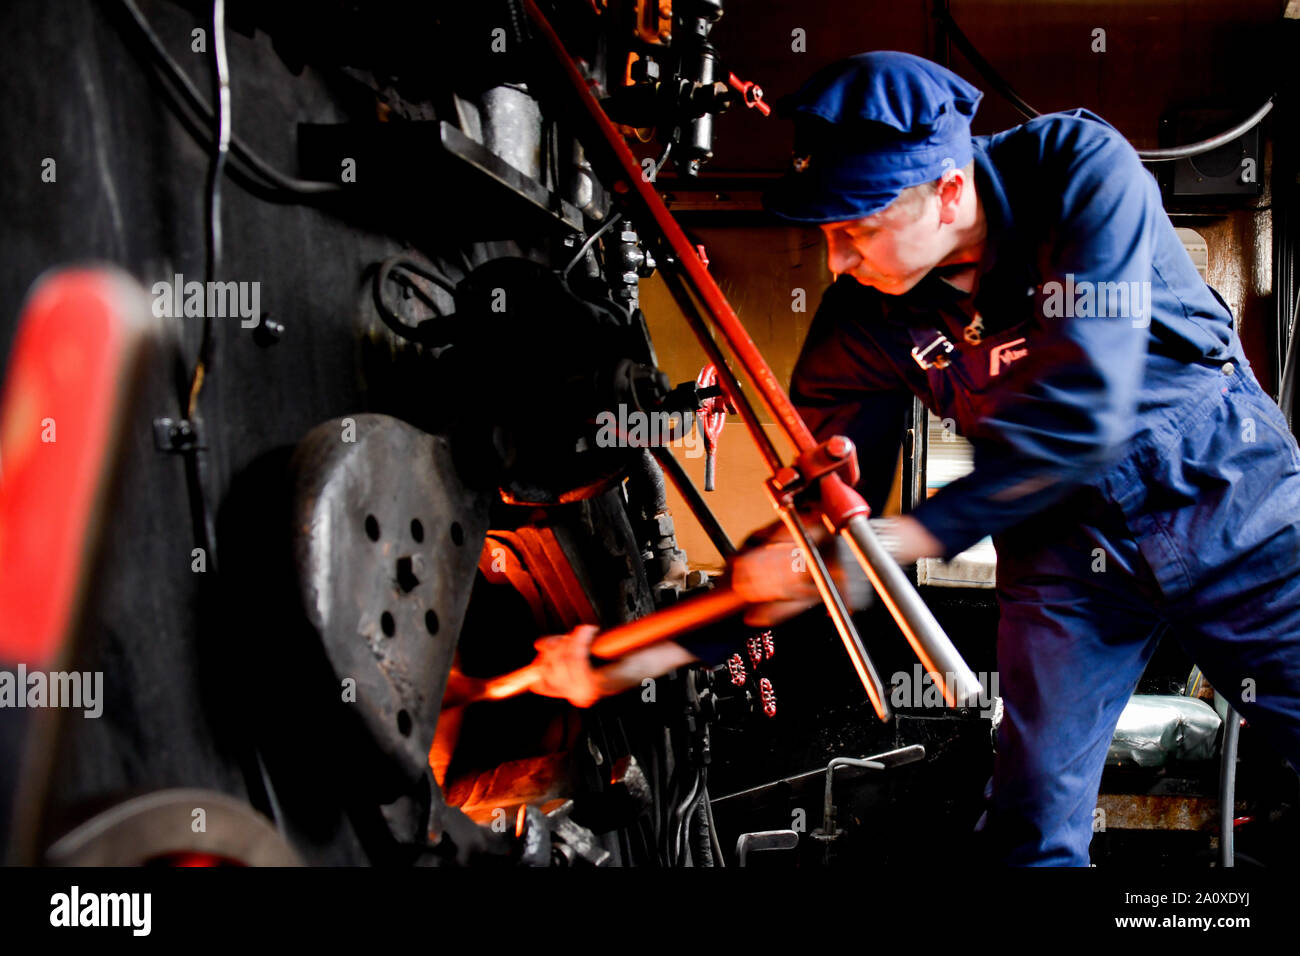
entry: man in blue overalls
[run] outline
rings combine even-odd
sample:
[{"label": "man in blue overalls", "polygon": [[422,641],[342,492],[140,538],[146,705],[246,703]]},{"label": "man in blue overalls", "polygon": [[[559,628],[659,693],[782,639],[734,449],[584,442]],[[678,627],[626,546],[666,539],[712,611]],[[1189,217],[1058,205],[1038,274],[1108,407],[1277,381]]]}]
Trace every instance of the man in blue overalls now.
[{"label": "man in blue overalls", "polygon": [[991,533],[997,550],[998,666],[1004,705],[985,829],[1001,859],[1013,864],[1087,865],[1100,777],[1114,728],[1162,634],[1177,638],[1214,686],[1296,767],[1300,764],[1300,452],[1285,419],[1254,378],[1224,303],[1200,278],[1163,210],[1157,185],[1121,134],[1087,110],[1045,115],[997,135],[972,138],[968,126],[982,94],[943,67],[907,54],[881,51],[852,57],[816,74],[791,100],[796,129],[794,168],[764,199],[770,211],[792,221],[821,224],[835,281],[825,294],[792,377],[791,396],[818,440],[840,433],[855,441],[864,476],[860,489],[878,514],[891,482],[905,412],[915,394],[935,415],[952,420],[975,447],[974,470],[879,529],[899,562],[954,555]]}]

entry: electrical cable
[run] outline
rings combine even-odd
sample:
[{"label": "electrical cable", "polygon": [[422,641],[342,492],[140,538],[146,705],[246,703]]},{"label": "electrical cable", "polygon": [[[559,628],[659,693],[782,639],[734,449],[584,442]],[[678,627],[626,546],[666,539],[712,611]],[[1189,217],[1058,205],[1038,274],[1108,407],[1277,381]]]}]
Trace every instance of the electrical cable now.
[{"label": "electrical cable", "polygon": [[659,743],[656,739],[650,749],[650,783],[651,795],[650,822],[657,863],[661,865],[662,860],[659,854],[660,810],[660,776]]},{"label": "electrical cable", "polygon": [[[222,270],[223,238],[221,220],[223,174],[227,168],[232,137],[229,66],[225,30],[225,0],[213,0],[213,85],[217,111],[205,117],[214,128],[210,149],[211,155],[206,183],[205,224],[205,278],[208,289]],[[216,588],[220,566],[216,549],[216,529],[209,491],[209,467],[198,446],[187,450],[184,456],[186,485],[190,503],[191,522],[196,543],[206,557],[208,571],[198,586],[201,603],[214,605],[220,598]],[[260,749],[255,742],[250,742],[250,761],[245,763],[245,775],[251,800],[283,833],[283,814]],[[196,423],[199,396],[212,364],[212,314],[205,308],[198,356],[189,382],[188,395],[182,397],[187,418]],[[181,116],[182,122],[193,135],[194,130],[187,117]]]},{"label": "electrical cable", "polygon": [[713,850],[714,865],[718,867],[725,867],[726,865],[717,831],[713,812],[711,806],[711,801],[705,788],[703,799],[703,803],[705,815]]},{"label": "electrical cable", "polygon": [[458,246],[455,251],[460,258],[464,267],[464,274],[467,276],[474,271],[475,267],[469,255],[463,249]]},{"label": "electrical cable", "polygon": [[[205,212],[207,229],[205,239],[205,277],[210,288],[221,262],[221,178],[230,143],[229,69],[225,45],[224,20],[224,0],[214,0],[213,9],[214,44],[213,49],[213,85],[220,109],[211,119],[218,126],[214,132],[211,162],[208,173]],[[206,557],[211,574],[204,576],[204,581],[215,580],[218,564],[216,552],[216,526],[208,492],[208,466],[197,445],[186,450],[184,458],[192,524],[197,546]],[[186,394],[179,397],[186,417],[197,428],[198,399],[210,366],[212,349],[212,317],[205,307],[199,350]]]},{"label": "electrical cable", "polygon": [[585,255],[595,242],[606,232],[621,220],[621,213],[616,212],[599,228],[588,237],[565,267],[561,271],[561,277],[567,279],[568,274]]},{"label": "electrical cable", "polygon": [[673,133],[654,167],[654,172],[652,176],[652,181],[656,181],[659,174],[668,160],[671,152],[678,140],[679,127]]},{"label": "electrical cable", "polygon": [[687,815],[687,823],[685,843],[694,866],[712,867],[721,865],[718,861],[719,844],[715,837],[711,828],[711,814],[707,786],[707,766],[700,769],[700,788],[699,793]]},{"label": "electrical cable", "polygon": [[679,864],[684,856],[684,838],[687,821],[697,802],[701,784],[701,773],[697,770],[691,787],[682,803],[674,809],[673,846],[673,865]]},{"label": "electrical cable", "polygon": [[682,846],[683,856],[688,866],[695,866],[696,851],[692,848],[691,831],[700,813],[700,805],[705,792],[702,775],[700,788],[689,806],[683,819],[682,838]]},{"label": "electrical cable", "polygon": [[[978,51],[947,10],[937,9],[934,16],[942,22],[952,41],[991,87],[1000,94],[1018,111],[1030,120],[1043,114],[1028,104]],[[1164,162],[1193,157],[1214,150],[1242,136],[1261,121],[1273,108],[1275,96],[1270,96],[1261,107],[1240,124],[1212,137],[1186,145],[1159,149],[1135,150],[1142,162]]]},{"label": "electrical cable", "polygon": [[[133,0],[119,0],[120,5],[134,24],[140,37],[144,40],[154,59],[170,79],[191,109],[210,126],[215,120],[213,111],[208,107],[195,85],[166,50],[161,41]],[[228,147],[233,157],[266,180],[269,186],[283,193],[300,197],[317,196],[342,191],[342,183],[305,180],[294,178],[279,172],[237,137],[232,136]]]},{"label": "electrical cable", "polygon": [[[682,774],[684,767],[680,762],[675,762],[668,776],[660,809],[661,819],[658,835],[660,853],[666,867],[674,866],[673,845],[673,817],[677,802],[676,795],[679,791]],[[667,758],[678,750],[674,746],[672,728],[664,726],[662,740],[664,759],[663,768],[667,772]]]},{"label": "electrical cable", "polygon": [[[373,296],[377,312],[388,327],[401,337],[423,345],[446,345],[447,330],[436,323],[436,319],[443,318],[446,314],[441,305],[405,273],[409,272],[444,290],[455,299],[455,285],[446,277],[399,253],[384,260],[373,275]],[[425,303],[434,314],[412,326],[395,312],[384,299],[383,290],[390,277],[401,280],[402,285]]]},{"label": "electrical cable", "polygon": [[[227,161],[231,136],[231,115],[229,69],[225,40],[224,0],[213,0],[213,33],[214,91],[217,104],[215,139],[207,183],[208,199],[206,209],[208,230],[205,269],[205,288],[211,288],[220,269],[222,238],[220,209],[222,176]],[[205,308],[203,312],[201,341],[198,358],[191,379],[187,404],[186,417],[192,420],[195,416],[198,398],[211,362],[212,336],[212,318],[210,310]]]}]

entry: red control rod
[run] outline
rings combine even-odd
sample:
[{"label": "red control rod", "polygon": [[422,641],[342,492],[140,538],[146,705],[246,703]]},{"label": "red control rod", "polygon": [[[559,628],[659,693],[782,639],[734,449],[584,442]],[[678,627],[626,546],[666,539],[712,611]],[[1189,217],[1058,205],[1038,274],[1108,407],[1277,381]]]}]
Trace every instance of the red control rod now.
[{"label": "red control rod", "polygon": [[[913,587],[877,541],[866,520],[869,510],[861,497],[839,474],[856,474],[856,462],[851,446],[841,464],[811,476],[785,465],[697,311],[692,295],[697,298],[796,450],[796,462],[809,463],[819,457],[818,444],[690,242],[649,181],[621,135],[592,94],[589,83],[534,0],[522,0],[526,12],[563,75],[569,99],[608,155],[602,158],[583,137],[593,161],[610,160],[607,172],[613,193],[639,207],[638,215],[648,217],[672,254],[663,261],[662,275],[718,370],[720,381],[774,475],[765,485],[776,510],[804,554],[810,572],[878,716],[884,721],[889,715],[883,687],[856,632],[847,609],[816,548],[811,543],[793,505],[794,493],[816,481],[825,522],[845,538],[892,615],[952,706],[978,701],[982,688]],[[683,272],[691,294],[683,290],[672,259]]]}]

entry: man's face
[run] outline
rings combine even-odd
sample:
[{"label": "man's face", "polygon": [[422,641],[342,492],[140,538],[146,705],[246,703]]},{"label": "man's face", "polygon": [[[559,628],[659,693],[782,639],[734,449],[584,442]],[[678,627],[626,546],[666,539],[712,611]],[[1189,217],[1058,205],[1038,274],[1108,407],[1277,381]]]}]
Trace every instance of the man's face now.
[{"label": "man's face", "polygon": [[950,230],[944,229],[940,214],[941,205],[937,192],[924,190],[918,195],[905,193],[884,210],[860,219],[828,223],[821,226],[827,242],[827,266],[833,274],[850,274],[860,283],[890,295],[900,295],[913,287],[933,268],[952,252]]}]

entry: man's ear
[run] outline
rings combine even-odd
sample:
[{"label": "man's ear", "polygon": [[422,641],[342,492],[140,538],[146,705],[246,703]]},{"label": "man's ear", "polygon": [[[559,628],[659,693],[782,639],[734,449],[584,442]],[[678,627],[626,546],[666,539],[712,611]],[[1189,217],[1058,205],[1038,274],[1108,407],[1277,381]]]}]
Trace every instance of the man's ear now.
[{"label": "man's ear", "polygon": [[951,224],[956,220],[963,194],[968,185],[964,171],[960,169],[953,169],[945,173],[941,179],[936,192],[940,205],[940,221],[945,224]]}]

